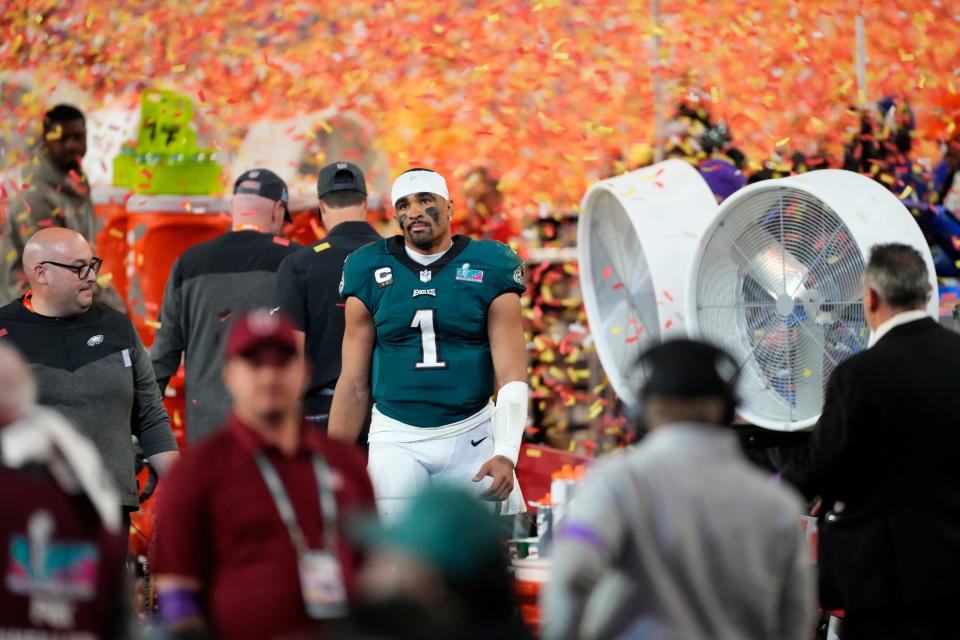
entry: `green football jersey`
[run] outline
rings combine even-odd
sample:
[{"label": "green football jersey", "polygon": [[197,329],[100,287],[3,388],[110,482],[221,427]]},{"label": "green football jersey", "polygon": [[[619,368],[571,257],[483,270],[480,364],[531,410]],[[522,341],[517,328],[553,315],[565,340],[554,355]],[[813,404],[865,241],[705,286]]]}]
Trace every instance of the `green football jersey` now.
[{"label": "green football jersey", "polygon": [[352,253],[345,262],[341,293],[344,298],[356,297],[366,306],[374,321],[376,334],[371,373],[372,396],[380,412],[393,419],[419,427],[435,427],[457,422],[477,413],[487,404],[494,393],[494,374],[487,324],[488,307],[494,299],[506,292],[522,294],[525,288],[522,261],[508,246],[495,241],[475,241],[463,236],[454,236],[453,244],[445,255],[431,265],[422,266],[406,254],[402,235],[366,246]]}]

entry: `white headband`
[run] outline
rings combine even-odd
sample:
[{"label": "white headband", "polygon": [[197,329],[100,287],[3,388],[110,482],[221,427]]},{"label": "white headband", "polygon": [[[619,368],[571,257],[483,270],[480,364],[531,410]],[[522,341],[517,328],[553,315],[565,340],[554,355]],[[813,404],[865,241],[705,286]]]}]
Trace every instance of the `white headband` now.
[{"label": "white headband", "polygon": [[427,170],[417,170],[402,174],[394,181],[391,192],[391,202],[394,206],[399,199],[419,193],[432,193],[449,200],[449,194],[445,179],[438,173]]}]

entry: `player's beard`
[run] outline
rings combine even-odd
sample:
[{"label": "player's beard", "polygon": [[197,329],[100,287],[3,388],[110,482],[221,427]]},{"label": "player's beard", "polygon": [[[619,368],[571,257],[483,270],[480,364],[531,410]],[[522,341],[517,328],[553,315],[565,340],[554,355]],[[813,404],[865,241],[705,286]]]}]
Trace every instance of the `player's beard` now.
[{"label": "player's beard", "polygon": [[420,249],[426,250],[432,247],[435,241],[435,238],[431,228],[431,232],[426,233],[422,232],[417,234],[410,233],[408,237],[413,245]]},{"label": "player's beard", "polygon": [[[419,220],[414,223],[412,223],[406,228],[408,240],[417,248],[426,250],[433,246],[436,239],[436,226],[429,221]],[[415,232],[411,229],[415,224],[424,225],[428,228],[424,231]]]}]

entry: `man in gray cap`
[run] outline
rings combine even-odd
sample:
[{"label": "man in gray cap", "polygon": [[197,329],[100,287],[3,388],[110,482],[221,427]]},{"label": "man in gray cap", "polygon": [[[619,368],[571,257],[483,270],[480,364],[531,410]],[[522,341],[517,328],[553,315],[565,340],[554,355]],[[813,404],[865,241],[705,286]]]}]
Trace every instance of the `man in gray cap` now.
[{"label": "man in gray cap", "polygon": [[299,247],[282,236],[284,222],[289,219],[287,186],[282,179],[268,169],[253,169],[236,178],[231,204],[232,232],[189,248],[175,262],[167,282],[160,313],[160,326],[150,352],[158,384],[163,390],[178,368],[185,353],[186,430],[188,443],[192,444],[218,428],[225,420],[230,408],[230,398],[222,382],[221,370],[224,342],[234,319],[255,308],[276,308],[276,272],[282,260]]},{"label": "man in gray cap", "polygon": [[553,556],[553,577],[543,597],[544,617],[543,637],[548,640],[596,636],[677,639],[737,638],[743,640],[778,638],[802,640],[811,637],[814,613],[813,575],[801,526],[800,498],[751,465],[739,449],[735,435],[723,427],[731,422],[735,407],[736,364],[728,355],[710,345],[680,339],[653,347],[641,357],[640,367],[646,381],[642,392],[644,421],[651,432],[635,450],[596,465],[576,492],[568,514],[559,526]]},{"label": "man in gray cap", "polygon": [[346,257],[356,249],[382,238],[367,221],[367,191],[363,173],[356,165],[346,162],[333,162],[319,172],[317,190],[321,219],[329,234],[324,239],[291,255],[280,266],[277,280],[281,310],[294,321],[300,339],[305,341],[305,355],[313,365],[310,382],[305,394],[303,410],[306,420],[325,429],[335,386],[341,372],[341,346],[345,325],[344,302],[338,290]]}]

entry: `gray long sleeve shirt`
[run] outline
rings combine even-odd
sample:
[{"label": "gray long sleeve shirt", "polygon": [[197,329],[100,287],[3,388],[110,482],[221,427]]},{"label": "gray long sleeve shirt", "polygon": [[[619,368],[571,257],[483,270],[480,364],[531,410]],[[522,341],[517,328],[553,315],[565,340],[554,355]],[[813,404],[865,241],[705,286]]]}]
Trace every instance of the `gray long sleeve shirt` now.
[{"label": "gray long sleeve shirt", "polygon": [[134,450],[131,435],[138,436],[145,456],[178,450],[148,355],[133,325],[126,316],[110,308],[95,304],[86,312],[76,317],[54,318],[32,312],[18,299],[0,309],[0,336],[17,347],[31,367],[37,383],[39,403],[57,410],[94,443],[115,481],[123,507],[138,508]]},{"label": "gray long sleeve shirt", "polygon": [[578,488],[565,521],[560,524],[553,554],[552,578],[543,596],[545,640],[588,637],[656,638],[660,640],[804,640],[810,636],[815,610],[813,572],[801,527],[801,504],[794,492],[778,486],[744,459],[734,435],[717,426],[682,424],[658,428],[630,453],[598,464]]},{"label": "gray long sleeve shirt", "polygon": [[284,258],[301,246],[276,236],[252,230],[232,231],[189,248],[174,263],[165,290],[160,315],[161,324],[151,349],[151,356],[156,376],[162,390],[179,368],[182,356],[185,361],[186,426],[188,444],[192,444],[218,429],[228,416],[232,402],[222,380],[223,351],[233,321],[254,308],[277,308],[277,269]]}]

